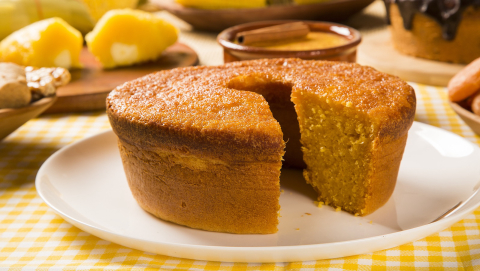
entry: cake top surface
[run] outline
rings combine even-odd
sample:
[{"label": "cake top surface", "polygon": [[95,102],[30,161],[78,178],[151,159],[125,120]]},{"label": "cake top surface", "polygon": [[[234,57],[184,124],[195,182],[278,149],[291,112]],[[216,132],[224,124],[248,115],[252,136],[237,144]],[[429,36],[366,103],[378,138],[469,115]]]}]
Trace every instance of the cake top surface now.
[{"label": "cake top surface", "polygon": [[380,123],[404,117],[415,109],[415,95],[413,89],[406,83],[396,77],[379,72],[372,68],[350,63],[318,61],[310,61],[295,59],[272,59],[237,62],[219,66],[178,68],[172,70],[157,72],[124,84],[112,91],[107,99],[108,110],[123,118],[148,125],[168,126],[176,129],[219,130],[228,130],[236,133],[240,136],[250,129],[275,130],[279,127],[269,109],[269,105],[261,95],[252,92],[229,88],[229,84],[234,80],[240,81],[255,77],[258,82],[266,81],[290,85],[293,91],[302,91],[324,96],[334,102],[353,107]]}]

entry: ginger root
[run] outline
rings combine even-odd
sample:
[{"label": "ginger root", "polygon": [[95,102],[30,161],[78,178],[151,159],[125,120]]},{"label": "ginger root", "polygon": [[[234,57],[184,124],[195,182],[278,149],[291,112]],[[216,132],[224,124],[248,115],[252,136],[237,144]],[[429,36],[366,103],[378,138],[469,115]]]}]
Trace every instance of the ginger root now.
[{"label": "ginger root", "polygon": [[25,106],[44,97],[47,97],[55,95],[56,89],[70,82],[71,76],[67,69],[57,67],[53,68],[45,68],[25,67],[12,63],[5,63],[0,62],[0,109],[5,108],[17,108]]},{"label": "ginger root", "polygon": [[29,66],[25,68],[26,74],[27,84],[32,94],[32,100],[35,101],[40,99],[43,97],[53,96],[56,92],[57,88],[67,84],[71,78],[70,73],[66,69],[58,67],[50,68],[37,68]]},{"label": "ginger root", "polygon": [[26,77],[26,73],[23,67],[16,64],[10,63],[0,63],[0,109],[5,108],[15,108],[22,107],[28,105],[31,101],[32,95],[30,90],[27,85]]}]

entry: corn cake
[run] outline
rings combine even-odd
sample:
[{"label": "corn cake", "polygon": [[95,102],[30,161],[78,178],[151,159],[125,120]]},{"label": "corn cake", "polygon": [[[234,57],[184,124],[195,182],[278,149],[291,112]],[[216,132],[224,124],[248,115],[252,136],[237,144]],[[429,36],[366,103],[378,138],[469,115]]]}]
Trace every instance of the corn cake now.
[{"label": "corn cake", "polygon": [[143,209],[162,219],[190,227],[204,230],[235,233],[273,233],[277,231],[280,192],[279,179],[282,162],[287,166],[304,167],[305,180],[319,193],[319,201],[354,214],[363,215],[369,214],[384,205],[393,192],[409,129],[413,122],[416,103],[415,93],[408,84],[397,78],[357,64],[293,59],[272,59],[237,62],[211,67],[190,67],[158,72],[124,84],[112,91],[107,98],[107,113],[117,139],[126,175],[133,195]]}]

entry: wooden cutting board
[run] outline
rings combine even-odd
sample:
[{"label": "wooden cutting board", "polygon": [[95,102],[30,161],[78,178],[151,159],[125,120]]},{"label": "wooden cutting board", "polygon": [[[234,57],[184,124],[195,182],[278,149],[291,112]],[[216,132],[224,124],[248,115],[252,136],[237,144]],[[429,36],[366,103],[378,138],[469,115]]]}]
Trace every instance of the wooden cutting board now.
[{"label": "wooden cutting board", "polygon": [[451,78],[462,69],[466,65],[455,64],[418,58],[401,54],[394,49],[391,39],[390,33],[388,29],[383,30],[367,34],[363,36],[357,52],[357,62],[363,65],[371,66],[380,71],[395,75],[405,80],[429,85],[446,86]]},{"label": "wooden cutting board", "polygon": [[71,70],[72,79],[69,84],[57,90],[57,100],[49,109],[45,111],[46,114],[55,113],[79,112],[105,109],[105,101],[108,93],[117,86],[126,82],[159,70],[165,70],[180,67],[190,66],[198,64],[198,57],[194,50],[186,45],[180,43],[176,43],[167,49],[161,57],[155,61],[143,64],[108,70],[104,70],[100,64],[86,48],[81,52],[80,60],[84,66],[82,69]]}]

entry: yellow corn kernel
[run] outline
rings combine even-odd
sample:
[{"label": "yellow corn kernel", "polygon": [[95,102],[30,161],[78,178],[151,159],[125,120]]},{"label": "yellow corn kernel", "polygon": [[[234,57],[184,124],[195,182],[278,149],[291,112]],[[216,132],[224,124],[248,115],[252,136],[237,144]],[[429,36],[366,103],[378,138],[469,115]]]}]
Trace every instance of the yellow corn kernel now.
[{"label": "yellow corn kernel", "polygon": [[31,24],[11,34],[0,42],[0,61],[7,62],[11,62],[25,66],[48,67],[59,67],[68,68],[81,66],[79,60],[80,54],[83,44],[83,39],[81,33],[72,27],[62,19],[56,17],[39,21]]},{"label": "yellow corn kernel", "polygon": [[138,10],[126,9],[110,10],[99,20],[92,32],[88,33],[85,37],[89,51],[100,61],[104,68],[113,68],[119,66],[126,66],[138,63],[157,59],[167,47],[175,43],[178,37],[178,30],[172,25],[150,13]]}]

